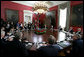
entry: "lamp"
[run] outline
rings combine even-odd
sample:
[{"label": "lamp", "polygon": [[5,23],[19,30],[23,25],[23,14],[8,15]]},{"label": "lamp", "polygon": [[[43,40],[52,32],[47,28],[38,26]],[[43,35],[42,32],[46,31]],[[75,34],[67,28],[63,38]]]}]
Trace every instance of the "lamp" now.
[{"label": "lamp", "polygon": [[46,13],[48,10],[47,4],[45,2],[41,1],[40,2],[36,2],[34,5],[33,10],[35,12],[42,13]]}]

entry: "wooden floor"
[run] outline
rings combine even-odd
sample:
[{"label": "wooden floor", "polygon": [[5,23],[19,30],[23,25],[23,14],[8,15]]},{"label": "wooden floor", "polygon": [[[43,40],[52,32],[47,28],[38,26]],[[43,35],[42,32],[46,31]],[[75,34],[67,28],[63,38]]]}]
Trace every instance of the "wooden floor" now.
[{"label": "wooden floor", "polygon": [[[44,34],[40,35],[35,34],[33,30],[29,32],[28,30],[22,33],[25,35],[22,37],[26,37],[29,42],[35,42],[33,43],[38,42],[47,42],[48,37],[51,35],[52,35],[57,39],[55,40],[59,39],[57,37],[57,32],[55,31],[52,32],[51,30],[46,30],[48,31]],[[30,49],[35,50],[36,50],[36,46],[35,48],[36,45],[35,45]]]}]

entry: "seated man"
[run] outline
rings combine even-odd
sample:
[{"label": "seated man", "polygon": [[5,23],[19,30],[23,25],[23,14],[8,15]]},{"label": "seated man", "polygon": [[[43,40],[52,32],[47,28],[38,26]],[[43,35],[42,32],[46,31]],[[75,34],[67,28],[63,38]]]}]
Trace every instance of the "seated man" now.
[{"label": "seated man", "polygon": [[6,44],[5,41],[4,36],[5,38],[5,31],[1,31],[1,35],[0,42],[0,46],[1,50],[0,51],[2,57],[4,55],[4,51],[5,45]]},{"label": "seated man", "polygon": [[51,34],[50,37],[48,39],[48,45],[46,46],[42,46],[38,49],[37,50],[40,54],[42,56],[57,56],[58,54],[59,49],[60,51],[60,47],[54,45],[55,43],[55,39],[56,41],[55,36],[54,38]]},{"label": "seated man", "polygon": [[83,33],[81,33],[81,38],[83,41]]},{"label": "seated man", "polygon": [[79,38],[78,37],[80,36],[75,34],[73,37],[73,41],[72,45],[73,43],[72,48],[72,53],[71,51],[72,55],[73,56],[83,56],[83,40]]},{"label": "seated man", "polygon": [[9,37],[7,39],[6,45],[4,51],[4,56],[28,56],[28,53],[26,49],[23,45],[19,40],[21,35],[19,34],[21,33],[15,33],[14,37],[15,35],[15,39],[13,36],[14,35],[9,35]]},{"label": "seated man", "polygon": [[31,30],[31,23],[29,21],[28,25],[28,29]]},{"label": "seated man", "polygon": [[60,26],[59,25],[58,30],[59,32],[63,30],[64,29]]},{"label": "seated man", "polygon": [[1,27],[1,31],[5,31],[5,27]]},{"label": "seated man", "polygon": [[78,28],[78,32],[77,30],[76,34],[81,34],[81,28]]},{"label": "seated man", "polygon": [[70,27],[69,31],[72,35],[73,33],[74,32],[72,27]]}]

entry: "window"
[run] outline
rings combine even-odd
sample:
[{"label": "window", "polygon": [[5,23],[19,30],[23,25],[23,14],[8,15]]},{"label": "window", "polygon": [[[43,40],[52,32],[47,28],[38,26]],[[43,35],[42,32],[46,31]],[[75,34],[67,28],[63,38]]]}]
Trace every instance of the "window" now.
[{"label": "window", "polygon": [[[66,20],[67,12],[67,8],[63,9],[60,9],[60,14],[59,21],[59,25],[63,28],[67,27],[66,26]],[[66,37],[64,36],[66,36],[65,33],[61,32],[59,32],[58,37],[58,42],[65,40]]]},{"label": "window", "polygon": [[62,28],[66,27],[66,20],[67,12],[67,8],[63,9],[60,9],[60,15],[59,20],[59,24]]}]

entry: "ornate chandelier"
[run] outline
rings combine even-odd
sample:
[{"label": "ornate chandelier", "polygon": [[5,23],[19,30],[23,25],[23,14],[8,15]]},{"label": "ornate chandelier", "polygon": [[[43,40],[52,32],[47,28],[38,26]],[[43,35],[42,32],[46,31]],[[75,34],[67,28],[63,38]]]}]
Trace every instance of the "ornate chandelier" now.
[{"label": "ornate chandelier", "polygon": [[41,1],[40,2],[36,2],[34,5],[33,10],[35,12],[42,13],[46,13],[48,10],[47,4],[45,2]]}]

